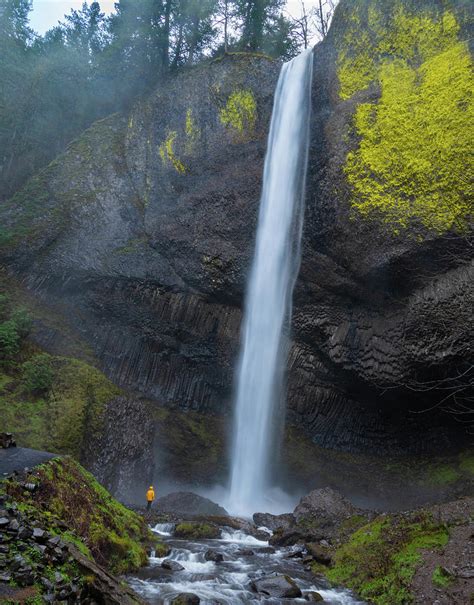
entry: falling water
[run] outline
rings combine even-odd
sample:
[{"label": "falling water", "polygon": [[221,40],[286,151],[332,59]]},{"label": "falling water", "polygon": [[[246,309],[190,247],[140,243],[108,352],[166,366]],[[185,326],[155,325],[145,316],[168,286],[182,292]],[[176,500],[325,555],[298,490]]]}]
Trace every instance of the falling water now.
[{"label": "falling water", "polygon": [[299,267],[305,181],[309,138],[309,120],[311,105],[312,53],[309,49],[282,67],[276,91],[265,165],[255,250],[246,299],[235,409],[230,498],[230,508],[238,514],[248,514],[265,505],[265,495],[269,487],[271,454],[274,449],[274,421],[279,407],[285,362],[283,332],[290,319],[292,294]]}]

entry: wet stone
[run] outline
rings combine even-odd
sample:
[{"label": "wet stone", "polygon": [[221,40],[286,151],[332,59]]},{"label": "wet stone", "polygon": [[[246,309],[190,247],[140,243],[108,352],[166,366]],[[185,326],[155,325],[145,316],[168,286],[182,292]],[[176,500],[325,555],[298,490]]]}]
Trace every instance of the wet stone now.
[{"label": "wet stone", "polygon": [[320,593],[319,593],[315,591],[312,591],[305,594],[305,598],[307,601],[314,602],[319,602],[323,604],[324,600]]},{"label": "wet stone", "polygon": [[206,561],[208,561],[218,563],[224,561],[224,558],[222,554],[212,550],[207,550],[204,556],[204,557]]},{"label": "wet stone", "polygon": [[10,521],[8,517],[4,516],[2,517],[0,517],[0,528],[4,529],[9,525]]},{"label": "wet stone", "polygon": [[0,544],[0,554],[8,554],[9,550],[9,548],[8,546],[4,544]]},{"label": "wet stone", "polygon": [[197,595],[190,593],[181,593],[171,601],[171,605],[199,605],[201,599]]},{"label": "wet stone", "polygon": [[181,571],[185,569],[181,564],[176,561],[170,559],[166,559],[161,563],[161,567],[168,570],[175,571]]},{"label": "wet stone", "polygon": [[298,598],[302,596],[301,590],[293,579],[288,576],[282,575],[275,576],[265,577],[253,581],[251,586],[254,591],[260,594],[273,598],[277,598],[281,599],[285,598],[289,599],[294,598]]},{"label": "wet stone", "polygon": [[0,582],[5,583],[7,583],[11,581],[12,577],[11,573],[1,573],[0,576]]}]

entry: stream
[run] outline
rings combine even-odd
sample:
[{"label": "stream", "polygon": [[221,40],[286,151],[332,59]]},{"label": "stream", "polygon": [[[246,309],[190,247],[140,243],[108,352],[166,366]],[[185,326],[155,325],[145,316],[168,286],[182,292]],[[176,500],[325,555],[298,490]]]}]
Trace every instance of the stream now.
[{"label": "stream", "polygon": [[[359,605],[363,603],[355,599],[349,591],[332,589],[321,581],[315,581],[314,575],[304,569],[301,559],[291,558],[291,554],[296,552],[296,547],[273,549],[265,542],[236,530],[223,529],[220,539],[196,541],[180,540],[172,537],[172,526],[168,524],[158,524],[152,530],[163,537],[172,549],[170,554],[167,558],[177,562],[185,569],[172,572],[161,567],[164,558],[150,557],[149,566],[139,571],[137,576],[127,579],[131,587],[149,603],[167,605],[181,593],[190,593],[199,596],[201,604],[224,605],[243,603],[271,604],[292,602],[307,603],[305,596],[314,591],[322,596],[325,604],[340,605]],[[303,593],[303,597],[290,599],[272,598],[253,592],[250,586],[252,581],[272,575],[287,575],[295,581]],[[206,560],[205,555],[208,550],[222,555],[224,560],[217,563]]]}]

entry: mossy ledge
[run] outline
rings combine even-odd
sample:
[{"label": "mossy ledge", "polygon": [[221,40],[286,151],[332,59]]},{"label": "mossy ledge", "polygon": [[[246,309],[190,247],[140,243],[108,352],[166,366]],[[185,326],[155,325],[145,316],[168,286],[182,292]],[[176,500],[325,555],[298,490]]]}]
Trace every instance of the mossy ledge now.
[{"label": "mossy ledge", "polygon": [[38,467],[28,475],[24,482],[38,486],[34,492],[24,490],[21,483],[15,479],[10,479],[5,482],[5,491],[16,503],[19,510],[52,528],[67,527],[67,534],[63,537],[67,541],[74,541],[84,553],[89,553],[98,564],[102,565],[114,573],[124,573],[136,570],[147,563],[147,545],[156,541],[141,516],[128,509],[113,498],[95,479],[92,475],[70,457],[54,459]]},{"label": "mossy ledge", "polygon": [[365,600],[376,605],[404,605],[416,602],[411,590],[411,584],[416,571],[423,561],[423,550],[441,550],[449,541],[449,527],[435,518],[428,512],[421,511],[405,515],[381,515],[354,531],[333,553],[333,566],[327,571],[316,563],[314,570],[317,574],[323,572],[333,584],[346,586],[352,589]]}]

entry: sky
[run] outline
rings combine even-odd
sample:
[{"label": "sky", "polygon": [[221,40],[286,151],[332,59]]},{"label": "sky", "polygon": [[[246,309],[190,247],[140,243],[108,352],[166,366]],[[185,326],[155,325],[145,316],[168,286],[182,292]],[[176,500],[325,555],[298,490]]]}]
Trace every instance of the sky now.
[{"label": "sky", "polygon": [[[42,34],[55,25],[58,21],[63,19],[64,14],[69,13],[71,9],[79,9],[82,5],[82,0],[33,0],[33,10],[31,14],[31,25],[38,33]],[[287,9],[294,17],[300,15],[300,0],[288,0]],[[109,12],[113,10],[114,4],[114,0],[99,0],[101,7],[104,12]],[[305,0],[305,4],[307,9],[315,5],[318,0]]]}]

